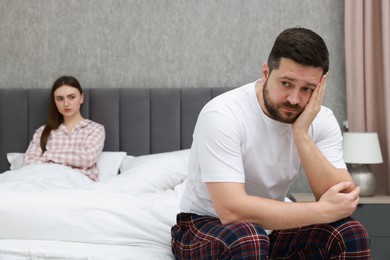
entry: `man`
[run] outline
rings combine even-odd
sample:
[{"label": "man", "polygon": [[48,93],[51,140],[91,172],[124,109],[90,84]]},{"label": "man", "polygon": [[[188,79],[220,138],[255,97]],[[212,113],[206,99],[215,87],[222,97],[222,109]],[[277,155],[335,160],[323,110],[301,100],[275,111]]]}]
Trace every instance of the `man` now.
[{"label": "man", "polygon": [[[343,160],[341,130],[331,110],[322,106],[329,66],[329,57],[326,45],[321,37],[312,31],[304,28],[285,29],[277,38],[267,61],[262,67],[262,79],[223,94],[209,102],[201,111],[195,128],[191,150],[188,181],[181,203],[181,212],[177,217],[177,223],[172,229],[172,251],[177,259],[346,259],[370,259],[369,235],[361,224],[349,217],[354,211],[358,203],[360,188],[355,186]],[[312,203],[293,203],[283,201],[290,186],[297,178],[302,166],[317,201]]]}]

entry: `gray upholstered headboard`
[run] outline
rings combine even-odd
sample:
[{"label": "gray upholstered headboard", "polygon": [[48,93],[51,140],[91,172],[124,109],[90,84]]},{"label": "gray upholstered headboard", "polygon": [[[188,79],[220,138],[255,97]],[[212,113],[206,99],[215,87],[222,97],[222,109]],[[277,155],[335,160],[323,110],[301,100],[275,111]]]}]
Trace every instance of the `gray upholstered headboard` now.
[{"label": "gray upholstered headboard", "polygon": [[[106,133],[105,151],[124,151],[131,155],[138,155],[170,151],[189,148],[191,146],[193,129],[198,115],[204,104],[212,98],[229,89],[226,88],[115,88],[98,88],[94,89],[85,89],[85,99],[82,109],[82,113],[85,117],[105,125]],[[6,159],[6,152],[25,152],[35,130],[45,123],[48,113],[48,108],[50,89],[0,89],[0,173],[8,170],[9,165]]]}]

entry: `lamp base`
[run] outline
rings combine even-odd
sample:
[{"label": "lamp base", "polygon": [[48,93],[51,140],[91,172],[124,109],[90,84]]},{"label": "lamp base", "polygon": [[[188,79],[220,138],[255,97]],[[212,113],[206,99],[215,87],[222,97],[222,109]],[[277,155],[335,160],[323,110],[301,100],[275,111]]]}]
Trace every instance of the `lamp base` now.
[{"label": "lamp base", "polygon": [[351,170],[350,172],[353,179],[356,185],[360,187],[360,196],[363,197],[369,197],[374,195],[375,194],[376,186],[376,182],[375,177],[369,168],[368,165],[364,165],[360,164],[358,165],[354,165]]}]

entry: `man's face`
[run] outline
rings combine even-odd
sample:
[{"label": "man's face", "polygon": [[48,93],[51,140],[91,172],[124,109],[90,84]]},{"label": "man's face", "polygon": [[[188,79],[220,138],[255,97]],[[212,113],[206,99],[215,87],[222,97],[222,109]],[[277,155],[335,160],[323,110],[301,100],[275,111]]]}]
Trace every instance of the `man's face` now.
[{"label": "man's face", "polygon": [[293,123],[303,111],[310,98],[312,93],[319,82],[323,73],[322,69],[313,67],[303,66],[289,59],[281,58],[279,69],[273,69],[271,73],[268,72],[268,66],[263,67],[263,76],[266,80],[263,87],[263,100],[266,111],[264,111],[268,116],[278,121],[285,123]]}]

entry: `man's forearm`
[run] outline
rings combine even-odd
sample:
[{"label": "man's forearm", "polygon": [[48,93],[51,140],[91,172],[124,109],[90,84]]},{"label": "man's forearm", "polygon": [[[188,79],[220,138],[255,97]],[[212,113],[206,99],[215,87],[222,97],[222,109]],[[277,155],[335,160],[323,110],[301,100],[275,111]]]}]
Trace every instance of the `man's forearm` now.
[{"label": "man's forearm", "polygon": [[[264,229],[273,229],[271,230],[293,228],[315,224],[327,223],[335,221],[348,216],[353,212],[354,206],[342,196],[346,197],[350,195],[343,195],[333,200],[323,200],[319,202],[299,203],[283,202],[265,198],[261,198],[256,196],[249,196],[244,194],[231,196],[228,202],[219,195],[214,194],[214,202],[217,206],[217,212],[220,219],[224,225],[241,222],[248,222],[260,224]],[[225,184],[223,184],[216,189],[222,188]],[[226,184],[230,187],[235,184]],[[336,195],[337,190],[332,191]]]},{"label": "man's forearm", "polygon": [[[307,176],[308,181],[317,200],[331,187],[336,184],[344,181],[348,181],[353,182],[351,177],[347,170],[343,169],[338,169],[333,166],[325,157],[314,143],[308,134],[304,133],[295,133],[294,138],[296,146],[298,152],[305,172]],[[349,192],[355,188],[353,184],[349,189],[344,192]]]}]

